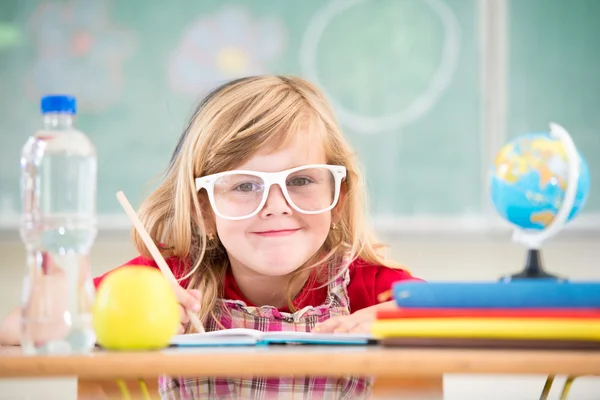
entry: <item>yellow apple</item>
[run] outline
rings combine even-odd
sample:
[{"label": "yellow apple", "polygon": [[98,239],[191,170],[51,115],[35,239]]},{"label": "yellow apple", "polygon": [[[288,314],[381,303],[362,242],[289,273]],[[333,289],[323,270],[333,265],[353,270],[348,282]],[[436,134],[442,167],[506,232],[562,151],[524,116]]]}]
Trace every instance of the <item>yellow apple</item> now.
[{"label": "yellow apple", "polygon": [[180,325],[180,316],[179,305],[171,285],[158,269],[145,266],[125,266],[116,269],[107,275],[100,284],[97,291],[93,309],[93,324],[97,338],[97,343],[106,349],[117,350],[147,350],[163,348],[168,346],[170,340],[177,332]]}]

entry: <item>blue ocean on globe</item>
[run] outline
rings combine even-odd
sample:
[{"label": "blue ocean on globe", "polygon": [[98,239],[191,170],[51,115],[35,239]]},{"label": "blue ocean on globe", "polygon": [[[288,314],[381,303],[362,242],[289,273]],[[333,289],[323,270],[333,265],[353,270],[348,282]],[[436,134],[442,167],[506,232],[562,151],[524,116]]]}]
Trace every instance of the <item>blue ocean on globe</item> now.
[{"label": "blue ocean on globe", "polygon": [[[562,143],[557,139],[552,138],[548,133],[532,133],[515,138],[505,145],[498,154],[490,172],[490,194],[492,203],[499,214],[509,222],[525,230],[542,230],[552,222],[562,203],[567,185],[568,173],[567,157]],[[590,189],[590,175],[588,166],[584,158],[578,152],[580,165],[579,176],[574,204],[567,221],[573,219],[585,205]]]}]

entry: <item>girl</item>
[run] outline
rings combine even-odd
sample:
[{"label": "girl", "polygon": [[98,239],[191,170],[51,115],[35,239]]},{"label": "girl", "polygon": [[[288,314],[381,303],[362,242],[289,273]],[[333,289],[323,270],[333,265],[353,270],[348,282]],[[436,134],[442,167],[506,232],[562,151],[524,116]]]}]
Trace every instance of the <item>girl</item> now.
[{"label": "girl", "polygon": [[[182,330],[191,331],[184,308],[198,313],[207,331],[243,327],[267,331],[285,330],[331,332],[367,331],[376,311],[392,303],[378,303],[378,295],[390,289],[393,282],[414,278],[406,271],[381,258],[364,212],[365,190],[354,152],[342,134],[324,97],[313,85],[299,78],[276,76],[246,77],[228,83],[211,92],[198,107],[178,143],[163,181],[141,206],[139,216],[156,243],[160,243],[162,252],[182,287],[177,294],[182,307]],[[296,393],[330,397],[361,398],[369,395],[371,384],[369,379],[357,377],[342,379],[313,378],[299,379],[289,378],[266,379],[258,377],[252,379],[180,378],[163,378],[159,385],[164,399],[195,398],[263,398],[267,396],[291,397]],[[157,266],[135,230],[133,239],[141,255],[126,264]],[[97,287],[105,275],[93,280]]]}]

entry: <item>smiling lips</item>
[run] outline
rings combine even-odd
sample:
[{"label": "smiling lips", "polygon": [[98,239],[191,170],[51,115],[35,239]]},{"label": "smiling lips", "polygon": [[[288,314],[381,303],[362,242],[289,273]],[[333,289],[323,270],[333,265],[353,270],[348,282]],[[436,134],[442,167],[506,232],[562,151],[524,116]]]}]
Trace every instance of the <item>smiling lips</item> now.
[{"label": "smiling lips", "polygon": [[252,232],[255,234],[262,237],[276,237],[287,236],[291,235],[300,230],[301,229],[283,229],[281,230],[271,230],[256,232]]}]

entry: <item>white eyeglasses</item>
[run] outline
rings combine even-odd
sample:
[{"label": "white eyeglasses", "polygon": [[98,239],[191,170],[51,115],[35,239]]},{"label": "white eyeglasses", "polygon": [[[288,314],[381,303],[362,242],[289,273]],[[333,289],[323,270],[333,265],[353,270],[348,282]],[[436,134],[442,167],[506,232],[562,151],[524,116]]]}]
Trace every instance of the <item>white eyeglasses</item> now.
[{"label": "white eyeglasses", "polygon": [[264,206],[267,200],[270,187],[274,184],[279,185],[288,204],[298,212],[306,214],[318,214],[332,209],[338,202],[341,183],[346,177],[346,168],[342,166],[322,164],[312,164],[277,172],[260,172],[245,170],[235,170],[209,175],[195,179],[196,190],[205,189],[215,214],[222,218],[232,220],[240,220],[255,216]]}]

